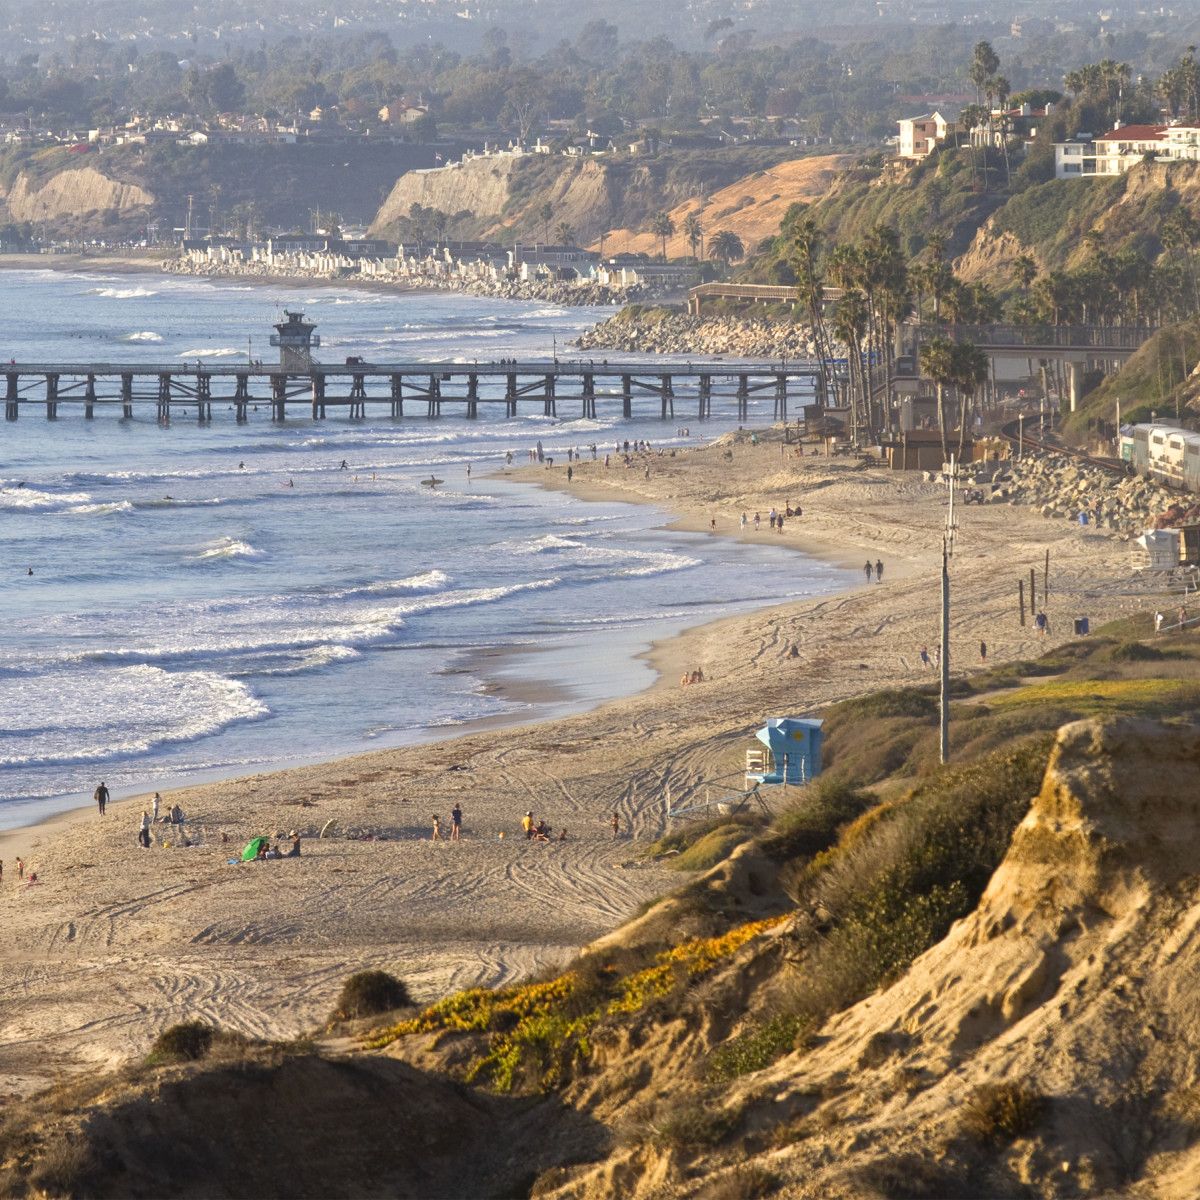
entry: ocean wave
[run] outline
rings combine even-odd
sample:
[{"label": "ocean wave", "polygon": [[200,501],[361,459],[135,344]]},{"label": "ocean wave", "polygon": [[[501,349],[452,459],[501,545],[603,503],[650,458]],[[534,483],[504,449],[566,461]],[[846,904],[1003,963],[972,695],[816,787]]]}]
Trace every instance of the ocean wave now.
[{"label": "ocean wave", "polygon": [[234,357],[247,353],[244,349],[226,347],[213,349],[204,348],[190,349],[180,353],[176,357],[183,359]]},{"label": "ocean wave", "polygon": [[96,672],[83,688],[75,671],[57,671],[42,676],[35,694],[20,679],[0,679],[0,766],[41,766],[103,761],[144,754],[167,744],[192,741],[218,732],[235,722],[265,717],[270,710],[246,685],[210,671],[169,672],[151,665],[122,666]]},{"label": "ocean wave", "polygon": [[265,552],[248,543],[231,537],[222,537],[211,543],[195,557],[200,559],[233,558],[250,558],[261,557]]},{"label": "ocean wave", "polygon": [[285,676],[318,670],[333,664],[353,660],[361,657],[361,651],[349,646],[334,644],[325,644],[306,649],[293,659],[274,667],[259,667],[252,673],[264,676]]},{"label": "ocean wave", "polygon": [[91,493],[84,492],[50,493],[31,487],[2,486],[0,490],[0,509],[39,511],[46,511],[90,504],[92,500]]},{"label": "ocean wave", "polygon": [[158,289],[150,289],[138,286],[132,287],[103,287],[90,289],[89,294],[110,299],[125,299],[146,298],[158,295]]},{"label": "ocean wave", "polygon": [[94,503],[75,505],[64,510],[67,514],[80,515],[108,515],[133,511],[134,505],[128,501],[119,501],[106,503]]},{"label": "ocean wave", "polygon": [[130,333],[118,339],[120,341],[130,343],[158,343],[163,341],[162,335],[152,331],[140,331]]}]

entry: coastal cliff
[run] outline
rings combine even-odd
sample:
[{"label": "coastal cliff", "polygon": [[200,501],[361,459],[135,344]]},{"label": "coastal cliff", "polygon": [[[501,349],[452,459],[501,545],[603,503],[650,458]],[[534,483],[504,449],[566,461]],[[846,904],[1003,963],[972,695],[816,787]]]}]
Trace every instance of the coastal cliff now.
[{"label": "coastal cliff", "polygon": [[113,180],[91,165],[62,171],[39,180],[22,171],[3,197],[11,220],[29,223],[87,216],[99,220],[109,215],[119,220],[133,216],[144,216],[156,202],[156,197],[140,185]]}]

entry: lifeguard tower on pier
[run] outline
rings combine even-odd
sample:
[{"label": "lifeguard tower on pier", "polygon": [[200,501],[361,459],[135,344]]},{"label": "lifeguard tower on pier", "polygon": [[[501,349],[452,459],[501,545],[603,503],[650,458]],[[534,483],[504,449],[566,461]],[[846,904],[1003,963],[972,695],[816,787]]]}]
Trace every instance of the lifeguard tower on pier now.
[{"label": "lifeguard tower on pier", "polygon": [[270,339],[271,346],[280,348],[280,366],[288,371],[307,373],[313,365],[312,349],[320,346],[320,336],[315,334],[316,324],[303,321],[304,313],[284,310],[284,322],[275,325],[276,332]]}]

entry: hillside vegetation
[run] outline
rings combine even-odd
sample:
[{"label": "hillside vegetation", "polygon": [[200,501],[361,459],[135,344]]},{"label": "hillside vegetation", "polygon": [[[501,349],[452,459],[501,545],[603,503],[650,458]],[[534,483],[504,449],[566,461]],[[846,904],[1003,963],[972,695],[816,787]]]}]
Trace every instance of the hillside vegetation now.
[{"label": "hillside vegetation", "polygon": [[[1188,1195],[1200,1153],[1195,1036],[1200,801],[1196,801],[1200,730],[1190,724],[1200,697],[1200,649],[1189,636],[1149,639],[1149,616],[1118,623],[1037,661],[1005,665],[958,684],[952,715],[954,765],[936,766],[936,699],[928,687],[877,693],[828,710],[828,771],[772,822],[683,826],[654,849],[708,867],[629,924],[597,942],[567,971],[499,990],[476,989],[380,1021],[377,1028],[335,1026],[314,1044],[261,1045],[217,1035],[193,1062],[163,1058],[47,1092],[0,1125],[0,1187],[6,1195],[302,1194],[540,1196],[593,1200],[604,1196],[805,1197]],[[285,1185],[304,1128],[304,1179]],[[378,1138],[399,1121],[416,1136]]]}]

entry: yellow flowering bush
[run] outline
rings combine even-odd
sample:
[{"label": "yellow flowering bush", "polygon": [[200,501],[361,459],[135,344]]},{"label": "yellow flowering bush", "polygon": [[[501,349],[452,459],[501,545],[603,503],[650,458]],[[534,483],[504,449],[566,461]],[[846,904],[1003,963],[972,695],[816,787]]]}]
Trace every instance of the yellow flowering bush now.
[{"label": "yellow flowering bush", "polygon": [[[370,1049],[384,1048],[403,1036],[422,1033],[491,1032],[487,1052],[471,1063],[466,1076],[468,1082],[487,1080],[497,1091],[507,1091],[536,1070],[538,1083],[544,1091],[560,1085],[572,1064],[591,1055],[590,1032],[604,1017],[635,1013],[651,1001],[668,995],[680,979],[688,980],[703,975],[754,937],[786,919],[778,916],[736,927],[717,937],[694,939],[658,954],[655,965],[625,977],[615,977],[607,1002],[600,996],[588,1011],[574,1014],[564,1011],[583,985],[579,973],[568,972],[549,981],[493,990],[477,988],[456,993],[427,1008],[416,1017],[368,1035],[363,1044]],[[592,993],[584,987],[575,1007],[590,1006]]]}]

